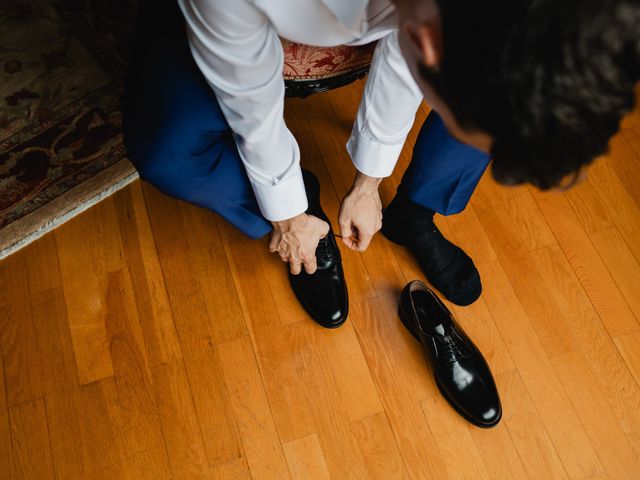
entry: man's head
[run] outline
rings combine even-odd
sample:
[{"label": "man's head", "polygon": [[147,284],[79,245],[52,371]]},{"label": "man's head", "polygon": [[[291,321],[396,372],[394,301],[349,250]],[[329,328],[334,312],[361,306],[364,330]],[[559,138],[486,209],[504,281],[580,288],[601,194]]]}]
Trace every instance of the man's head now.
[{"label": "man's head", "polygon": [[401,47],[414,76],[424,92],[426,101],[441,115],[451,134],[460,140],[492,153],[494,178],[503,183],[514,184],[528,182],[544,189],[558,185],[563,178],[576,174],[596,157],[606,152],[609,139],[617,131],[621,117],[634,107],[634,86],[640,79],[640,0],[395,0],[399,14]]}]

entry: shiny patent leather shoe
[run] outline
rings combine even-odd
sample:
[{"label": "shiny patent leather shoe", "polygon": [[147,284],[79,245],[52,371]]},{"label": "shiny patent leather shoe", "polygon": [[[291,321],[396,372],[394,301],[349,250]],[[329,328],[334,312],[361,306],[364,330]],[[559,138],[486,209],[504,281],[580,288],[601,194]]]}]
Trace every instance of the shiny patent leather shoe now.
[{"label": "shiny patent leather shoe", "polygon": [[[317,270],[312,275],[303,271],[297,275],[289,274],[289,279],[294,293],[303,307],[316,323],[326,328],[336,328],[340,326],[346,321],[348,313],[348,293],[343,271],[340,252],[336,243],[332,229],[320,242],[316,250]],[[307,213],[320,218],[330,224],[328,219],[320,207],[320,191],[318,179],[309,171],[303,169],[303,175],[309,206]]]},{"label": "shiny patent leather shoe", "polygon": [[435,294],[422,282],[416,280],[408,284],[402,291],[399,309],[400,319],[409,332],[420,342],[433,370],[436,383],[441,393],[451,406],[470,423],[483,428],[491,428],[498,424],[503,413],[497,389],[490,369],[481,353],[456,322],[451,313]]}]

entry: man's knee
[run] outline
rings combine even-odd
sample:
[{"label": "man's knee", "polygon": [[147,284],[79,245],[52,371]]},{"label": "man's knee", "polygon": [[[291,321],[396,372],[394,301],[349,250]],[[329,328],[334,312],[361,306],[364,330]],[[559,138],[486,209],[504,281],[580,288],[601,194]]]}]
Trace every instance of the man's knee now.
[{"label": "man's knee", "polygon": [[124,141],[130,160],[136,168],[141,178],[157,187],[166,193],[176,195],[175,188],[178,181],[194,173],[189,162],[187,151],[190,147],[182,141],[180,133],[168,125],[164,127],[156,123],[155,127],[150,124],[142,125],[126,121],[123,129]]}]

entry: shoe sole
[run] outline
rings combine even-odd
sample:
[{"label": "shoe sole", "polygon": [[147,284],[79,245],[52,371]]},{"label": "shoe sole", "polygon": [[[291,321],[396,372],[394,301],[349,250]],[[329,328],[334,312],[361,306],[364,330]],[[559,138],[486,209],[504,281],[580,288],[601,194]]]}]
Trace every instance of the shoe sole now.
[{"label": "shoe sole", "polygon": [[[490,424],[480,423],[470,417],[453,402],[441,385],[436,375],[434,373],[433,375],[435,383],[440,393],[447,402],[460,416],[473,425],[480,428],[487,429],[494,428],[500,421],[502,417],[502,410],[496,420]],[[403,325],[420,344],[422,348],[421,342],[413,324],[406,317],[399,305],[398,310],[398,314]],[[431,362],[427,355],[425,354],[428,363],[431,367]],[[433,367],[432,372],[433,374]]]}]

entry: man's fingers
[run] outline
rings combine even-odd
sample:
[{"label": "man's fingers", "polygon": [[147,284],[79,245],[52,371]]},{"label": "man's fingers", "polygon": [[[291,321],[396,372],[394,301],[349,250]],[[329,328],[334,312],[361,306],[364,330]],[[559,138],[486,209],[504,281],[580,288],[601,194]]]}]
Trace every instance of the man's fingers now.
[{"label": "man's fingers", "polygon": [[358,250],[358,243],[350,237],[346,236],[343,236],[342,239],[343,243],[349,248],[353,250]]},{"label": "man's fingers", "polygon": [[271,236],[268,248],[271,253],[273,253],[277,251],[277,247],[279,240],[279,235],[278,235],[274,233]]},{"label": "man's fingers", "polygon": [[369,234],[365,234],[361,232],[358,239],[357,246],[358,250],[362,252],[364,252],[368,247],[373,236]]},{"label": "man's fingers", "polygon": [[298,262],[292,262],[294,261],[290,262],[290,270],[293,275],[298,275],[301,271],[301,264]]},{"label": "man's fingers", "polygon": [[312,274],[316,272],[317,268],[317,263],[315,255],[313,255],[308,259],[304,262],[304,266],[305,270],[308,274]]},{"label": "man's fingers", "polygon": [[352,226],[351,222],[342,222],[344,223],[340,223],[340,229],[341,235],[343,238],[347,238],[351,237],[352,233]]}]

